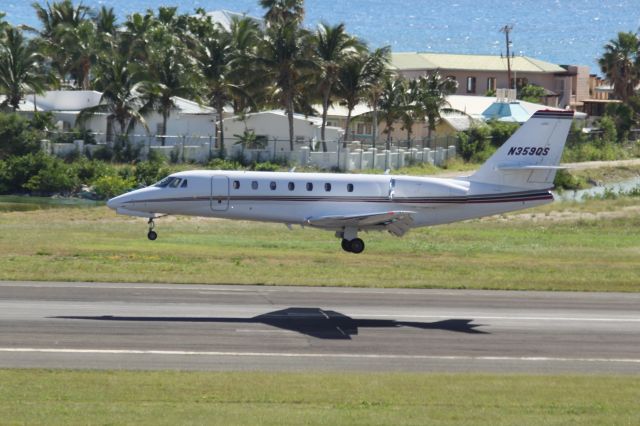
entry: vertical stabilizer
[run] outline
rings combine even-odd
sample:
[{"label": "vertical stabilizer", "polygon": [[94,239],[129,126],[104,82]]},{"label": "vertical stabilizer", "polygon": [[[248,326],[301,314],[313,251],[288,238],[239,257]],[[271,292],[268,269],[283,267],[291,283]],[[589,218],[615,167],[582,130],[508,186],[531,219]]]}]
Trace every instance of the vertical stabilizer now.
[{"label": "vertical stabilizer", "polygon": [[531,189],[547,189],[553,186],[555,176],[572,122],[573,111],[560,111],[542,110],[537,112],[514,133],[481,167],[476,173],[469,177],[469,181],[504,186]]}]

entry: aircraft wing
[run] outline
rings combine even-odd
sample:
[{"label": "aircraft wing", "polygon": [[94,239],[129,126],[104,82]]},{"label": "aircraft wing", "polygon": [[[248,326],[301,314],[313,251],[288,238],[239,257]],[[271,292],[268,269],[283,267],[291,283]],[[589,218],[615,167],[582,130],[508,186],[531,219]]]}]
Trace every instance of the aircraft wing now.
[{"label": "aircraft wing", "polygon": [[374,229],[380,230],[384,229],[397,236],[402,236],[409,230],[413,222],[413,216],[416,212],[408,211],[386,211],[388,212],[371,213],[351,215],[343,215],[316,217],[307,218],[307,224],[315,227],[331,229],[340,229],[346,227],[354,227],[361,230]]}]

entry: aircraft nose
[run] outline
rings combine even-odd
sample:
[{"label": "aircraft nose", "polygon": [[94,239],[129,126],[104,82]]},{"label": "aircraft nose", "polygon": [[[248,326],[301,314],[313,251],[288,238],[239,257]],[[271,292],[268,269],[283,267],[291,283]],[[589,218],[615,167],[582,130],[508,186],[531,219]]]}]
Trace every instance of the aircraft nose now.
[{"label": "aircraft nose", "polygon": [[115,210],[120,207],[122,206],[124,200],[123,199],[123,195],[109,199],[107,202],[107,206],[111,209]]}]

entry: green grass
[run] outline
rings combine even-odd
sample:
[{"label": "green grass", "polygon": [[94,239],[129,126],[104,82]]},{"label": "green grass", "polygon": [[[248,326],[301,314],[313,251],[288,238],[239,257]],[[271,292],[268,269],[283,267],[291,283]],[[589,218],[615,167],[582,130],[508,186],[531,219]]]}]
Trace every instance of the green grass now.
[{"label": "green grass", "polygon": [[483,424],[492,425],[533,424],[640,424],[640,378],[611,376],[560,376],[388,373],[380,374],[334,373],[283,373],[235,372],[231,373],[34,370],[0,370],[0,417],[3,424],[271,424],[359,424],[363,425],[420,424]]},{"label": "green grass", "polygon": [[160,236],[156,242],[147,241],[145,219],[117,216],[106,208],[77,208],[0,213],[0,280],[43,280],[117,282],[153,282],[384,287],[599,291],[640,291],[640,216],[635,209],[620,217],[599,218],[597,214],[606,214],[640,208],[640,200],[619,200],[556,204],[534,211],[534,217],[509,216],[414,230],[401,239],[382,233],[363,234],[368,249],[361,256],[341,252],[338,240],[329,232],[312,229],[287,230],[283,225],[180,217],[159,219],[156,226]]}]

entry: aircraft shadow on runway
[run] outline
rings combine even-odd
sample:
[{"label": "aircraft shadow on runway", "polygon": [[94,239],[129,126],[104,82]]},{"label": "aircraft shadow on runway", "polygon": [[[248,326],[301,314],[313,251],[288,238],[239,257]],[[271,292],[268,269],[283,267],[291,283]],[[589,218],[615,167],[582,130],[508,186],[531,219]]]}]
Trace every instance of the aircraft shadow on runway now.
[{"label": "aircraft shadow on runway", "polygon": [[489,334],[476,328],[482,325],[470,323],[474,320],[466,319],[450,319],[434,322],[425,322],[403,321],[376,319],[355,319],[335,311],[318,308],[310,308],[293,307],[268,313],[249,318],[203,317],[155,317],[133,316],[56,316],[51,318],[64,319],[145,322],[173,322],[262,324],[296,332],[316,338],[327,339],[349,339],[353,336],[358,334],[360,328],[390,328],[409,327],[421,329],[443,330],[471,334]]}]

